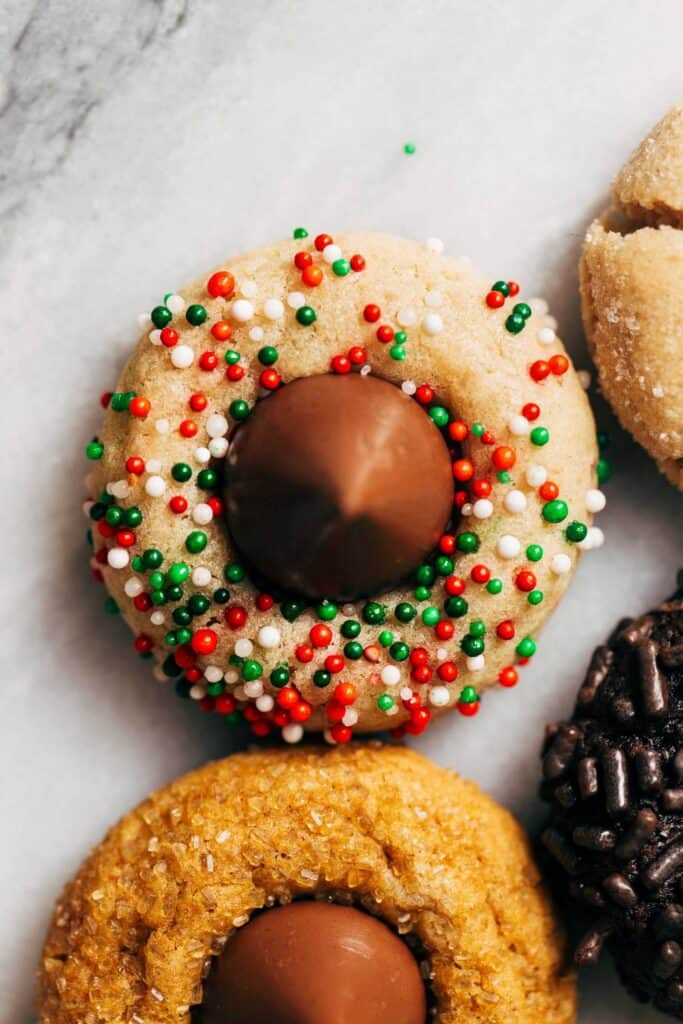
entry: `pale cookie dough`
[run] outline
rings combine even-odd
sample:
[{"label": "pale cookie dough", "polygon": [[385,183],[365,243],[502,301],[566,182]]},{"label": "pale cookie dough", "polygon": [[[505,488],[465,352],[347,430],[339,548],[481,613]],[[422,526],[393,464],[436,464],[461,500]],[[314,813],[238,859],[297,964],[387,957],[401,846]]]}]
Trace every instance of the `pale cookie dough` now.
[{"label": "pale cookie dough", "polygon": [[616,178],[612,189],[613,207],[591,225],[583,249],[580,268],[583,317],[588,340],[598,371],[600,387],[622,423],[652,456],[670,481],[683,490],[683,107],[674,108],[645,139]]},{"label": "pale cookie dough", "polygon": [[158,791],[114,827],[90,856],[57,903],[39,968],[39,1024],[80,1024],[87,1021],[121,1024],[188,1024],[192,1007],[201,1006],[204,980],[215,957],[256,911],[299,899],[319,899],[352,904],[375,915],[401,934],[423,964],[436,1024],[571,1024],[577,1017],[573,974],[565,964],[564,945],[523,832],[513,818],[471,784],[406,749],[356,745],[336,750],[307,749],[239,755],[204,767]]},{"label": "pale cookie dough", "polygon": [[[95,567],[136,635],[136,649],[160,662],[159,677],[174,679],[180,693],[231,717],[243,714],[259,736],[278,728],[289,743],[300,739],[305,729],[322,729],[333,742],[347,742],[353,732],[392,728],[421,733],[434,713],[456,706],[466,716],[477,712],[480,692],[498,684],[515,685],[518,665],[536,652],[535,636],[566,588],[580,553],[603,542],[591,516],[605,504],[595,482],[596,446],[593,415],[542,299],[521,302],[516,284],[486,281],[468,265],[446,257],[433,242],[425,245],[380,235],[348,233],[318,249],[310,238],[281,242],[225,263],[228,295],[211,296],[207,276],[166,299],[167,335],[149,320],[108,404],[101,436],[87,447],[93,461],[86,512],[92,520]],[[432,555],[409,582],[363,602],[304,606],[256,589],[229,537],[216,495],[230,432],[267,392],[262,387],[331,371],[378,374],[423,406],[453,449],[456,517]],[[303,251],[322,272],[320,285],[307,287],[293,259]]]}]

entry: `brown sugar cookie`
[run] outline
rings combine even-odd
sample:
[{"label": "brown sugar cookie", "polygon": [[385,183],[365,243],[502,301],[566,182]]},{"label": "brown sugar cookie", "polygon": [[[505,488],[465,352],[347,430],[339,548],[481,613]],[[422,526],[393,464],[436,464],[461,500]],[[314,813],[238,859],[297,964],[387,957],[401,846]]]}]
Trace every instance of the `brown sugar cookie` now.
[{"label": "brown sugar cookie", "polygon": [[467,265],[421,244],[381,235],[351,234],[280,242],[234,260],[157,305],[107,405],[102,432],[87,448],[93,463],[86,511],[92,523],[95,568],[133,631],[138,652],[157,661],[159,678],[175,682],[178,693],[230,718],[245,717],[258,736],[279,731],[288,743],[300,740],[305,729],[322,730],[331,742],[346,743],[354,733],[385,729],[422,733],[432,716],[452,708],[472,716],[485,689],[516,684],[519,666],[536,652],[536,635],[566,588],[582,551],[600,544],[603,534],[590,523],[605,501],[596,487],[594,426],[588,403],[542,300],[521,301],[516,282],[485,280]]},{"label": "brown sugar cookie", "polygon": [[[90,855],[57,903],[41,961],[38,1004],[40,1024],[75,1024],[89,1020],[125,1024],[181,1024],[214,1022],[221,1011],[229,1021],[260,1020],[275,991],[283,1020],[306,1023],[330,1018],[330,1011],[312,1019],[306,1006],[335,998],[335,991],[304,980],[312,957],[310,930],[318,932],[319,973],[330,979],[337,965],[340,1003],[334,1018],[344,1024],[425,1024],[427,1011],[438,1024],[565,1024],[575,1021],[575,983],[563,960],[563,944],[523,833],[511,816],[471,784],[404,748],[353,745],[335,749],[306,748],[245,754],[205,766],[158,791],[114,827]],[[394,976],[406,1015],[400,1016],[384,982]],[[330,906],[353,909],[347,914],[330,911]],[[304,908],[288,914],[278,907]]]},{"label": "brown sugar cookie", "polygon": [[655,459],[662,472],[677,486],[683,490],[683,107],[674,108],[645,139],[613,182],[613,207],[590,226],[583,249],[580,268],[583,315],[587,338],[598,370],[600,387],[622,423]]}]

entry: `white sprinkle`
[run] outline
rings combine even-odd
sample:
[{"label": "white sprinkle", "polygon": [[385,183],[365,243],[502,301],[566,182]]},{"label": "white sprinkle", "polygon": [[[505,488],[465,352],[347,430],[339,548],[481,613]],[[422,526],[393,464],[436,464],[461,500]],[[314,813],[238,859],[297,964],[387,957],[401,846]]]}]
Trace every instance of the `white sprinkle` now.
[{"label": "white sprinkle", "polygon": [[240,283],[240,292],[247,298],[251,298],[255,297],[258,291],[258,288],[255,281],[249,279]]},{"label": "white sprinkle", "polygon": [[434,290],[429,290],[426,295],[425,300],[426,304],[432,308],[438,308],[442,304],[443,300],[442,293],[436,289]]},{"label": "white sprinkle", "polygon": [[145,490],[148,495],[152,497],[162,497],[166,490],[166,484],[162,477],[156,475],[152,475],[147,480],[145,484]]},{"label": "white sprinkle", "polygon": [[592,549],[597,549],[602,547],[605,541],[605,536],[603,531],[599,527],[591,526],[588,531],[587,537],[589,538]]},{"label": "white sprinkle", "polygon": [[472,515],[473,509],[473,505],[469,502],[465,502],[461,507],[460,512],[462,516],[468,517]]},{"label": "white sprinkle", "polygon": [[563,553],[557,553],[551,560],[550,566],[553,573],[557,575],[562,575],[567,573],[570,571],[572,564],[570,557]]},{"label": "white sprinkle", "polygon": [[278,299],[272,298],[265,301],[263,309],[263,313],[268,320],[273,321],[280,319],[284,313],[284,304]]},{"label": "white sprinkle", "polygon": [[197,701],[203,699],[206,695],[206,689],[203,684],[195,683],[191,688],[189,692],[190,698]]},{"label": "white sprinkle", "polygon": [[483,670],[485,666],[485,658],[483,654],[467,658],[466,661],[467,667],[469,671],[475,672]]},{"label": "white sprinkle", "polygon": [[579,382],[581,386],[584,390],[588,390],[591,384],[592,379],[590,371],[584,370],[578,370],[577,375]]},{"label": "white sprinkle", "polygon": [[110,567],[114,569],[123,569],[129,564],[130,556],[127,549],[120,547],[113,547],[108,551],[107,560]]},{"label": "white sprinkle", "polygon": [[163,612],[157,609],[150,616],[150,621],[153,625],[158,626],[162,625],[165,621],[165,616]]},{"label": "white sprinkle", "polygon": [[527,506],[527,499],[523,492],[514,488],[506,494],[504,501],[504,506],[507,511],[514,514],[518,514],[524,512]]},{"label": "white sprinkle", "polygon": [[175,293],[169,297],[165,304],[170,311],[174,314],[182,312],[185,307],[185,299],[179,294]]},{"label": "white sprinkle", "polygon": [[228,448],[228,440],[224,437],[219,437],[215,438],[212,438],[208,447],[213,458],[223,458],[227,452]]},{"label": "white sprinkle", "polygon": [[281,634],[279,629],[273,626],[264,626],[260,628],[257,637],[257,642],[259,646],[265,649],[272,649],[278,646],[281,641]]},{"label": "white sprinkle", "polygon": [[155,428],[157,432],[163,435],[168,433],[170,429],[170,422],[166,419],[160,419],[155,422]]},{"label": "white sprinkle", "polygon": [[254,308],[251,302],[246,299],[239,299],[234,301],[231,307],[231,313],[234,319],[241,323],[246,322],[252,318],[254,314]]},{"label": "white sprinkle", "polygon": [[146,471],[151,474],[157,474],[161,472],[162,468],[162,464],[161,460],[155,459],[150,459],[146,461]]},{"label": "white sprinkle", "polygon": [[247,697],[253,700],[259,698],[263,693],[263,683],[259,680],[253,680],[245,683],[244,686],[244,691]]},{"label": "white sprinkle", "polygon": [[239,677],[237,672],[234,668],[229,668],[224,674],[224,678],[225,682],[231,685],[237,682]]},{"label": "white sprinkle", "polygon": [[444,707],[448,705],[450,698],[449,689],[445,686],[438,685],[431,687],[429,694],[429,703],[436,707]]},{"label": "white sprinkle", "polygon": [[274,698],[269,694],[263,694],[256,699],[256,706],[259,711],[266,713],[270,712],[274,706]]},{"label": "white sprinkle", "polygon": [[150,994],[153,998],[159,1002],[163,1002],[164,998],[162,994],[159,990],[154,987],[150,987]]},{"label": "white sprinkle", "polygon": [[652,395],[657,398],[660,398],[664,396],[664,389],[661,385],[657,385],[652,387]]},{"label": "white sprinkle", "polygon": [[153,345],[158,346],[162,345],[161,338],[161,332],[158,328],[149,333],[149,340]]},{"label": "white sprinkle", "polygon": [[227,432],[229,424],[227,420],[222,414],[214,413],[208,417],[205,427],[208,434],[212,438],[224,436]]},{"label": "white sprinkle", "polygon": [[437,660],[442,661],[446,659],[448,653],[446,649],[442,647],[437,649],[436,654]]},{"label": "white sprinkle", "polygon": [[241,638],[235,643],[234,651],[237,656],[243,658],[248,658],[251,654],[253,650],[253,646],[252,641],[247,638]]},{"label": "white sprinkle", "polygon": [[201,464],[206,464],[210,461],[211,457],[211,453],[208,447],[200,446],[195,449],[194,455],[196,460]]},{"label": "white sprinkle", "polygon": [[213,683],[219,682],[223,679],[223,674],[220,668],[214,665],[208,665],[204,670],[204,676],[208,682]]},{"label": "white sprinkle", "polygon": [[512,535],[503,535],[498,541],[497,546],[497,550],[500,556],[507,559],[515,558],[520,554],[521,546],[519,539]]},{"label": "white sprinkle", "polygon": [[435,237],[431,237],[426,240],[426,246],[429,251],[440,254],[443,253],[445,247],[443,241],[440,239]]},{"label": "white sprinkle", "polygon": [[603,510],[606,505],[606,498],[604,493],[598,489],[590,489],[586,494],[585,502],[587,510],[593,513],[597,513]]},{"label": "white sprinkle", "polygon": [[255,342],[259,342],[263,340],[264,334],[263,328],[256,326],[251,328],[249,332],[249,338]]},{"label": "white sprinkle", "polygon": [[554,329],[550,327],[543,327],[538,332],[538,339],[541,344],[550,345],[556,341],[556,334]]},{"label": "white sprinkle", "polygon": [[230,830],[224,829],[216,835],[216,842],[221,846],[231,835]]},{"label": "white sprinkle", "polygon": [[147,313],[140,313],[137,318],[137,324],[140,331],[143,331],[152,324],[150,315]]},{"label": "white sprinkle", "polygon": [[329,244],[323,249],[322,254],[323,258],[327,263],[331,264],[342,257],[342,250],[337,244]]},{"label": "white sprinkle", "polygon": [[405,307],[399,311],[396,318],[399,325],[405,327],[413,326],[417,321],[417,311],[412,307]]},{"label": "white sprinkle", "polygon": [[139,595],[144,590],[144,586],[141,580],[137,577],[131,577],[124,583],[124,592],[128,597],[133,598]]},{"label": "white sprinkle", "polygon": [[416,393],[417,387],[414,381],[410,380],[407,380],[401,383],[401,389],[407,396],[412,396]]},{"label": "white sprinkle", "polygon": [[422,326],[426,333],[433,336],[441,332],[443,328],[443,321],[440,315],[436,313],[429,313],[424,318],[422,322]]},{"label": "white sprinkle", "polygon": [[472,512],[476,519],[486,519],[492,516],[493,512],[493,504],[489,499],[483,498],[479,498],[472,506]]},{"label": "white sprinkle", "polygon": [[291,723],[283,727],[282,732],[282,736],[284,741],[290,744],[295,744],[301,741],[304,733],[303,727],[297,723]]},{"label": "white sprinkle", "polygon": [[194,362],[194,352],[188,345],[177,345],[170,350],[170,358],[174,367],[182,369],[187,368]]},{"label": "white sprinkle", "polygon": [[388,686],[395,686],[401,681],[401,673],[399,668],[394,665],[387,665],[382,669],[380,677],[383,683]]},{"label": "white sprinkle", "polygon": [[214,859],[211,854],[207,854],[205,864],[206,862],[206,868],[209,873],[212,873],[214,870]]},{"label": "white sprinkle", "polygon": [[290,292],[287,297],[287,303],[290,308],[297,310],[306,304],[306,299],[302,292]]},{"label": "white sprinkle", "polygon": [[352,727],[356,725],[358,721],[358,712],[353,708],[348,707],[342,718],[342,723],[348,727]]},{"label": "white sprinkle", "polygon": [[110,483],[107,487],[108,493],[117,498],[121,499],[125,498],[130,494],[131,490],[130,486],[126,480],[118,480]]},{"label": "white sprinkle", "polygon": [[526,478],[528,485],[535,488],[539,487],[546,482],[548,476],[547,471],[543,466],[536,464],[531,464],[526,471]]},{"label": "white sprinkle", "polygon": [[508,427],[511,433],[516,436],[522,436],[528,433],[529,429],[529,424],[525,417],[519,414],[513,415],[508,419]]},{"label": "white sprinkle", "polygon": [[371,372],[371,366],[368,364],[366,364],[361,367],[360,371],[360,375],[364,377],[369,375]]},{"label": "white sprinkle", "polygon": [[191,578],[194,585],[200,587],[208,586],[211,582],[212,579],[210,570],[206,567],[198,566],[192,572]]},{"label": "white sprinkle", "polygon": [[410,687],[406,686],[401,688],[399,692],[399,697],[403,700],[409,700],[413,696],[412,691]]}]

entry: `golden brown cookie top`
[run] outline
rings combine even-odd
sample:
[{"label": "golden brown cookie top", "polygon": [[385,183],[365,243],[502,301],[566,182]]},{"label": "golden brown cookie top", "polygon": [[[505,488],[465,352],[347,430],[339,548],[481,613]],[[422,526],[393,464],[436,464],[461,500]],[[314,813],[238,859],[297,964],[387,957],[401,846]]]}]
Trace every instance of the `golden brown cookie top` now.
[{"label": "golden brown cookie top", "polygon": [[574,980],[565,968],[563,945],[522,830],[508,814],[473,786],[406,749],[366,745],[326,751],[316,748],[250,753],[207,765],[161,789],[116,825],[88,858],[57,904],[40,967],[39,1006],[41,1024],[73,1024],[89,1019],[127,1024],[184,1024],[203,997],[203,981],[214,958],[256,911],[296,899],[315,898],[350,904],[374,914],[405,939],[427,971],[429,995],[441,1024],[567,1024],[575,1020]]},{"label": "golden brown cookie top", "polygon": [[648,225],[668,224],[683,228],[683,105],[672,108],[641,143],[616,177],[612,188],[614,203],[631,219]]}]

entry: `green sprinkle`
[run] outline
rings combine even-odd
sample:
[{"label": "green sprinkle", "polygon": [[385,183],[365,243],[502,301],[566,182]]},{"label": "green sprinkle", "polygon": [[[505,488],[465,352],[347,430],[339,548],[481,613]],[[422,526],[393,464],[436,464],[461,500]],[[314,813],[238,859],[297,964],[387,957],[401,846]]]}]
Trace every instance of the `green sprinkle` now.
[{"label": "green sprinkle", "polygon": [[435,570],[431,565],[423,564],[416,571],[415,577],[418,584],[430,586],[435,581]]},{"label": "green sprinkle", "polygon": [[401,344],[395,344],[390,347],[389,353],[391,358],[396,361],[401,361],[405,360],[406,356],[406,350]]},{"label": "green sprinkle", "polygon": [[568,525],[565,531],[566,538],[569,542],[576,543],[583,541],[587,535],[588,531],[587,526],[583,523],[579,521],[571,521]]},{"label": "green sprinkle", "polygon": [[245,681],[253,681],[261,677],[263,670],[262,666],[258,661],[251,659],[246,659],[242,668],[242,676]]},{"label": "green sprinkle", "polygon": [[316,687],[321,688],[327,687],[331,681],[331,674],[328,670],[320,669],[314,672],[313,677],[313,682]]},{"label": "green sprinkle", "polygon": [[391,645],[389,652],[391,657],[395,660],[400,662],[405,661],[408,657],[410,652],[409,647],[406,643],[398,641]]},{"label": "green sprinkle", "polygon": [[293,239],[303,239],[308,237],[308,231],[303,227],[296,227],[293,231]]},{"label": "green sprinkle", "polygon": [[207,318],[207,312],[204,306],[197,304],[191,304],[187,309],[185,315],[189,324],[193,326],[199,326],[205,322]]},{"label": "green sprinkle", "polygon": [[543,600],[544,595],[542,591],[538,590],[533,590],[528,593],[527,599],[528,603],[535,606],[541,603]]},{"label": "green sprinkle", "polygon": [[471,430],[472,435],[479,438],[483,435],[485,431],[485,427],[481,424],[477,422],[472,425]]},{"label": "green sprinkle", "polygon": [[113,597],[109,596],[104,600],[104,609],[106,613],[111,614],[117,614],[119,611],[119,607],[116,601]]},{"label": "green sprinkle", "polygon": [[490,290],[498,292],[502,294],[506,297],[510,296],[509,295],[509,286],[507,282],[502,280],[498,280],[492,285]]},{"label": "green sprinkle", "polygon": [[518,314],[525,320],[529,318],[532,314],[532,309],[527,303],[521,302],[516,304],[513,308],[513,314]]},{"label": "green sprinkle", "polygon": [[511,478],[509,472],[505,470],[497,471],[497,478],[500,483],[506,484],[510,482]]},{"label": "green sprinkle", "polygon": [[104,517],[107,524],[113,527],[116,527],[120,525],[123,519],[123,510],[117,506],[108,507]]},{"label": "green sprinkle", "polygon": [[296,312],[296,319],[299,324],[303,326],[309,326],[313,324],[317,318],[315,311],[312,307],[306,305],[299,307]]},{"label": "green sprinkle", "polygon": [[238,583],[244,580],[246,576],[246,572],[243,566],[238,563],[229,563],[224,570],[225,579],[233,583]]},{"label": "green sprinkle", "polygon": [[461,618],[467,613],[469,606],[467,600],[460,596],[452,596],[447,598],[444,604],[444,609],[447,615],[452,618]]},{"label": "green sprinkle", "polygon": [[277,362],[279,355],[277,348],[273,346],[263,346],[258,353],[258,358],[260,363],[265,366],[271,366]]},{"label": "green sprinkle", "polygon": [[508,332],[512,334],[518,334],[524,329],[526,322],[525,318],[519,313],[513,313],[505,320],[505,326]]},{"label": "green sprinkle", "polygon": [[540,447],[544,446],[548,443],[550,436],[548,429],[544,427],[540,426],[533,429],[530,434],[530,441],[536,446]]},{"label": "green sprinkle", "polygon": [[486,632],[486,627],[484,622],[480,620],[473,620],[470,625],[469,631],[472,636],[479,637],[484,636]]},{"label": "green sprinkle", "polygon": [[388,694],[382,694],[377,700],[377,706],[382,712],[387,712],[393,708],[394,704],[394,699]]},{"label": "green sprinkle", "polygon": [[172,319],[172,313],[166,306],[162,305],[155,307],[151,312],[150,317],[155,327],[159,329],[162,329],[170,323]]},{"label": "green sprinkle", "polygon": [[364,621],[371,625],[382,625],[385,620],[385,611],[383,606],[376,602],[368,602],[364,605],[362,613]]},{"label": "green sprinkle", "polygon": [[87,445],[85,451],[86,457],[90,460],[96,461],[102,458],[104,451],[104,445],[96,440],[94,440]]},{"label": "green sprinkle", "polygon": [[357,620],[349,619],[342,623],[340,630],[342,636],[347,639],[354,639],[361,633],[361,625]]},{"label": "green sprinkle", "polygon": [[214,488],[218,481],[218,475],[216,471],[209,468],[205,468],[200,471],[197,476],[197,485],[202,489],[208,490]]},{"label": "green sprinkle", "polygon": [[288,668],[284,666],[279,666],[272,670],[270,674],[270,681],[276,688],[280,688],[284,686],[288,683],[290,677],[290,673]]},{"label": "green sprinkle", "polygon": [[431,605],[422,612],[422,621],[426,626],[431,627],[435,626],[440,621],[441,615],[439,609]]},{"label": "green sprinkle", "polygon": [[339,258],[332,263],[332,270],[336,276],[344,277],[348,275],[351,269],[351,265],[349,261],[343,258]]},{"label": "green sprinkle", "polygon": [[388,647],[392,644],[393,640],[393,633],[388,630],[384,630],[379,633],[378,640],[382,647]]},{"label": "green sprinkle", "polygon": [[462,640],[460,646],[464,653],[469,657],[476,657],[484,653],[485,645],[483,638],[467,634]]},{"label": "green sprinkle", "polygon": [[184,562],[176,562],[171,565],[167,573],[167,577],[170,582],[176,584],[182,584],[189,576],[189,566]]},{"label": "green sprinkle", "polygon": [[[303,611],[305,606],[302,602],[294,600],[287,600],[282,603],[280,607],[281,614],[286,621],[290,622],[294,622]],[[239,568],[242,574],[239,579],[244,579],[244,570],[240,567]],[[226,575],[228,579],[227,572],[231,567],[226,568]]]},{"label": "green sprinkle", "polygon": [[436,557],[434,564],[435,569],[438,575],[443,576],[448,576],[453,572],[454,566],[454,562],[448,555],[440,555]]},{"label": "green sprinkle", "polygon": [[408,602],[401,602],[396,607],[394,613],[396,618],[401,622],[406,623],[411,621],[417,613],[416,608]]},{"label": "green sprinkle", "polygon": [[536,644],[532,638],[527,636],[521,639],[516,648],[516,652],[520,657],[527,658],[531,657],[536,651]]},{"label": "green sprinkle", "polygon": [[204,614],[209,609],[211,602],[209,598],[199,592],[191,595],[188,601],[188,609],[192,616],[198,616]]},{"label": "green sprinkle", "polygon": [[189,464],[180,462],[174,464],[171,470],[171,474],[174,480],[178,482],[187,482],[192,476],[192,469]]},{"label": "green sprinkle", "polygon": [[428,415],[439,428],[445,427],[450,422],[450,416],[447,409],[441,406],[433,406],[428,411]]},{"label": "green sprinkle", "polygon": [[610,461],[603,457],[600,457],[597,462],[596,470],[598,482],[602,484],[606,483],[612,476],[612,467]]},{"label": "green sprinkle", "polygon": [[206,533],[199,530],[194,530],[187,537],[185,543],[186,548],[189,552],[194,554],[199,553],[206,548],[208,541]]},{"label": "green sprinkle", "polygon": [[123,512],[123,520],[126,525],[133,528],[139,526],[143,519],[142,511],[135,506],[133,506]]},{"label": "green sprinkle", "polygon": [[568,507],[566,502],[561,499],[556,499],[546,503],[542,509],[542,516],[545,521],[556,524],[561,522],[568,516]]},{"label": "green sprinkle", "polygon": [[324,621],[332,621],[336,616],[338,612],[338,607],[333,603],[325,600],[316,607],[316,613],[319,618]]},{"label": "green sprinkle", "polygon": [[344,655],[351,660],[358,660],[361,656],[362,658],[363,650],[362,644],[356,641],[349,641],[344,647]]},{"label": "green sprinkle", "polygon": [[240,354],[237,350],[229,349],[225,352],[225,362],[229,365],[233,365],[239,362],[240,358]]},{"label": "green sprinkle", "polygon": [[475,703],[479,698],[476,690],[473,686],[470,685],[463,687],[460,694],[459,701],[466,704]]},{"label": "green sprinkle", "polygon": [[541,545],[537,544],[530,544],[526,549],[526,556],[529,561],[533,562],[537,562],[541,560],[543,556],[543,549]]},{"label": "green sprinkle", "polygon": [[249,416],[250,410],[248,403],[245,400],[237,399],[230,403],[228,411],[230,416],[234,419],[239,421],[244,420]]},{"label": "green sprinkle", "polygon": [[145,550],[142,555],[142,560],[143,564],[146,569],[156,569],[160,567],[163,562],[163,554],[159,549],[151,548]]},{"label": "green sprinkle", "polygon": [[227,603],[230,599],[230,593],[228,589],[221,587],[215,590],[213,594],[213,601],[220,605]]},{"label": "green sprinkle", "polygon": [[457,535],[456,542],[456,546],[459,551],[466,553],[472,553],[477,551],[479,547],[479,538],[474,532],[464,532]]},{"label": "green sprinkle", "polygon": [[178,607],[173,611],[172,616],[175,623],[180,626],[188,626],[191,622],[192,616],[186,608],[182,607]]},{"label": "green sprinkle", "polygon": [[404,154],[409,155],[413,155],[416,151],[416,145],[412,142],[406,142],[403,147]]}]

